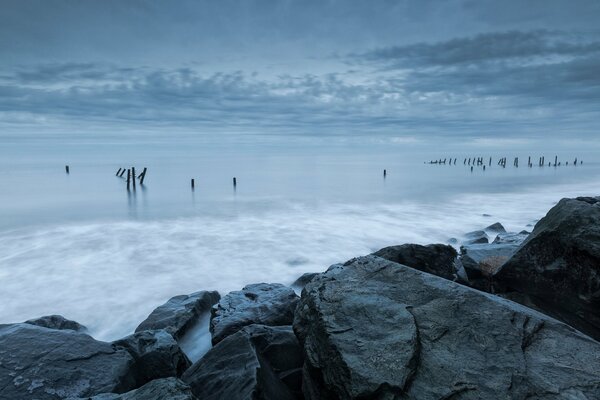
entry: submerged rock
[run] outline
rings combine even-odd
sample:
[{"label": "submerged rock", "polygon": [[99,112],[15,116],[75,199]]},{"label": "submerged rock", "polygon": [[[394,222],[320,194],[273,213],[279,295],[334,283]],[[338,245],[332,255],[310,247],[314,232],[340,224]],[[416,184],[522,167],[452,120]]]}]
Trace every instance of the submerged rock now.
[{"label": "submerged rock", "polygon": [[485,228],[485,231],[487,231],[495,233],[506,233],[506,231],[504,227],[500,222],[497,222]]},{"label": "submerged rock", "polygon": [[27,399],[47,400],[90,396],[105,392],[124,392],[135,388],[135,379],[130,371],[134,361],[130,354],[123,349],[117,348],[108,343],[95,340],[89,335],[71,330],[50,329],[26,323],[0,325],[0,390],[2,398],[14,400]]},{"label": "submerged rock", "polygon": [[457,256],[457,252],[452,246],[441,244],[433,244],[425,246],[416,244],[402,244],[404,245],[386,247],[372,254],[373,255],[426,272],[452,280],[456,279],[456,274],[454,262]]},{"label": "submerged rock", "polygon": [[464,243],[467,244],[478,244],[489,243],[489,238],[485,231],[481,230],[479,231],[473,231],[466,234],[464,235],[465,239]]},{"label": "submerged rock", "polygon": [[212,336],[212,344],[216,344],[227,336],[233,334],[243,327],[252,324],[260,324],[274,326],[291,325],[295,308],[299,298],[292,288],[279,284],[258,283],[245,286],[241,291],[233,291],[226,295],[212,310],[212,315],[210,323],[210,329]]},{"label": "submerged rock", "polygon": [[310,282],[304,289],[295,317],[294,329],[305,351],[303,390],[307,399],[470,399],[556,399],[561,398],[596,399],[600,391],[600,344],[562,323],[520,305],[375,256],[366,256],[333,266]]},{"label": "submerged rock", "polygon": [[226,337],[215,346],[200,360],[192,365],[184,374],[182,379],[191,386],[193,392],[199,399],[256,400],[289,400],[301,398],[301,388],[302,350],[290,326],[281,326],[273,327],[261,325],[249,325]]},{"label": "submerged rock", "polygon": [[494,277],[494,289],[499,292],[518,292],[546,313],[566,322],[597,339],[600,340],[600,198],[580,197],[575,199],[563,199],[548,212],[546,216],[537,223],[533,231],[515,254],[508,260]]},{"label": "submerged rock", "polygon": [[152,330],[165,329],[178,341],[197,321],[202,314],[209,312],[212,306],[219,301],[220,297],[219,293],[215,291],[200,291],[189,295],[182,295],[176,296],[170,299],[164,304],[155,309],[136,329],[136,332],[147,330]]},{"label": "submerged rock", "polygon": [[136,381],[136,386],[140,386],[152,380],[161,378],[172,377],[179,377],[191,364],[186,355],[184,354],[175,340],[166,330],[157,330],[153,331],[142,331],[113,342],[114,346],[125,349],[134,358],[134,364],[131,369]]},{"label": "submerged rock", "polygon": [[190,387],[177,378],[163,378],[154,380],[139,388],[122,394],[109,393],[101,394],[96,396],[83,398],[73,399],[71,400],[159,400],[198,400],[192,393]]},{"label": "submerged rock", "polygon": [[25,321],[25,323],[39,326],[44,327],[51,329],[63,330],[67,329],[79,332],[85,332],[87,328],[75,321],[69,320],[60,315],[51,315]]},{"label": "submerged rock", "polygon": [[524,242],[529,234],[530,233],[526,231],[522,231],[518,233],[499,233],[491,244],[510,244],[518,246]]},{"label": "submerged rock", "polygon": [[493,277],[502,266],[518,249],[518,244],[509,242],[505,243],[481,244],[474,244],[461,246],[459,259],[467,275],[469,285],[480,290],[491,291],[492,281]]},{"label": "submerged rock", "polygon": [[309,273],[305,273],[302,275],[292,283],[292,287],[302,288],[308,283],[317,275],[320,273],[310,272]]}]

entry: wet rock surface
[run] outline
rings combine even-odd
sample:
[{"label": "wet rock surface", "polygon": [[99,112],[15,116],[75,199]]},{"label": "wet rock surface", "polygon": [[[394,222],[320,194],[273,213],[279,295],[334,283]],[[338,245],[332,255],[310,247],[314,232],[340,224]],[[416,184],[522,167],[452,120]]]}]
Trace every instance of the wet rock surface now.
[{"label": "wet rock surface", "polygon": [[294,329],[304,349],[305,355],[303,389],[307,399],[350,399],[383,398],[430,399],[549,399],[568,398],[595,399],[600,391],[600,344],[562,323],[515,303],[373,256],[366,256],[336,265],[314,279],[305,287],[296,314]]},{"label": "wet rock surface", "polygon": [[87,328],[75,321],[69,320],[60,315],[51,315],[25,321],[25,323],[38,326],[45,327],[50,329],[65,330],[65,329],[80,332],[85,332]]},{"label": "wet rock surface", "polygon": [[177,378],[166,378],[155,380],[146,384],[138,389],[121,394],[107,393],[91,397],[72,399],[68,400],[198,400],[192,393],[190,387]]},{"label": "wet rock surface", "polygon": [[416,244],[402,244],[404,245],[386,247],[372,254],[373,255],[398,263],[451,280],[455,279],[456,275],[454,262],[457,256],[457,252],[452,246],[441,244],[433,244],[424,246]]},{"label": "wet rock surface", "polygon": [[252,324],[260,324],[274,326],[291,325],[297,303],[299,298],[292,288],[277,283],[259,283],[245,286],[241,291],[233,291],[226,295],[212,310],[210,325],[213,346],[226,337],[236,332],[243,327]]}]

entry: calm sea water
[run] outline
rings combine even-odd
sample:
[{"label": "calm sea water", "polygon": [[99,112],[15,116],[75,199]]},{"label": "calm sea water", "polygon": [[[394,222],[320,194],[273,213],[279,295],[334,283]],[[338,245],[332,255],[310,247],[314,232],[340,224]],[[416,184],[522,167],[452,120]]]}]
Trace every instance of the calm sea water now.
[{"label": "calm sea water", "polygon": [[[592,152],[550,149],[543,152],[548,163],[556,153],[563,164],[577,157],[585,161],[581,166],[537,167],[538,151],[466,147],[459,144],[432,147],[410,144],[308,139],[239,138],[209,141],[193,135],[150,135],[121,137],[107,134],[94,136],[2,136],[0,150],[0,323],[21,321],[47,314],[61,314],[88,326],[93,337],[108,340],[129,334],[148,313],[171,296],[206,289],[218,289],[222,294],[256,281],[290,283],[304,272],[325,270],[326,266],[394,244],[443,242],[500,220],[510,230],[529,229],[560,197],[599,194],[600,168]],[[119,167],[149,168],[144,186],[127,192],[124,179],[114,176]],[[463,157],[493,156],[492,168],[471,170],[463,164]],[[457,165],[427,165],[425,160],[457,156]],[[499,156],[508,156],[506,169],[495,165]],[[512,158],[520,156],[520,168],[512,168]],[[533,155],[534,168],[527,168],[527,155]],[[234,175],[239,180],[235,191],[231,182]],[[190,187],[190,178],[197,180],[194,192]],[[70,174],[65,174],[64,165],[70,165]]]}]

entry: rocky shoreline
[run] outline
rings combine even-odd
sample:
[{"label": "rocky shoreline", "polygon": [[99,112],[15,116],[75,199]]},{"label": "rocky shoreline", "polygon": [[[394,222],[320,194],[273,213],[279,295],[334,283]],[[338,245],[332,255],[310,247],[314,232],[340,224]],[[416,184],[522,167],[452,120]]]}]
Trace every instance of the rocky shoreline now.
[{"label": "rocky shoreline", "polygon": [[[256,283],[224,295],[208,291],[176,296],[154,310],[131,335],[110,343],[94,340],[79,323],[55,315],[19,323],[0,325],[0,399],[92,399],[97,400],[180,399],[600,399],[600,197],[561,200],[530,232],[507,232],[499,222],[466,235],[458,250],[449,244],[391,246],[328,268],[324,273],[306,273],[291,286],[302,288],[301,297],[290,287],[275,283]],[[204,319],[213,346],[197,360],[182,350],[182,344]]]}]

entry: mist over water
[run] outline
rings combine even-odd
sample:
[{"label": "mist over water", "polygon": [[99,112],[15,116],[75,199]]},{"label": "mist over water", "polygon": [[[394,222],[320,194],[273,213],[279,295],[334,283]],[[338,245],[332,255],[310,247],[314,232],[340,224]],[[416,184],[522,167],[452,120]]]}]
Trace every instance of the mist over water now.
[{"label": "mist over water", "polygon": [[[60,314],[86,325],[94,337],[108,341],[129,334],[152,310],[172,296],[202,290],[217,290],[223,295],[253,282],[291,283],[304,272],[322,271],[332,264],[375,251],[387,245],[442,242],[499,221],[510,231],[529,230],[561,197],[598,194],[598,165],[589,159],[579,167],[526,168],[526,152],[503,152],[509,159],[506,170],[496,166],[496,155],[484,149],[469,152],[474,156],[495,156],[491,169],[471,171],[461,163],[467,153],[454,152],[459,159],[456,166],[431,166],[422,162],[441,155],[428,149],[409,149],[384,145],[371,147],[304,145],[293,148],[276,146],[218,146],[192,141],[186,144],[157,141],[140,145],[102,140],[82,141],[50,147],[43,139],[24,141],[16,138],[1,149],[1,185],[0,202],[0,323],[15,322],[50,314]],[[123,180],[115,176],[118,167],[149,168],[145,187],[127,192]],[[577,154],[567,150],[559,158],[571,161]],[[520,169],[512,168],[512,156],[521,156]],[[189,178],[196,178],[196,191],[190,191]],[[234,192],[231,177],[238,176],[238,186]],[[64,164],[70,164],[71,174],[64,174]],[[389,171],[386,179],[381,175],[384,168]]]}]

